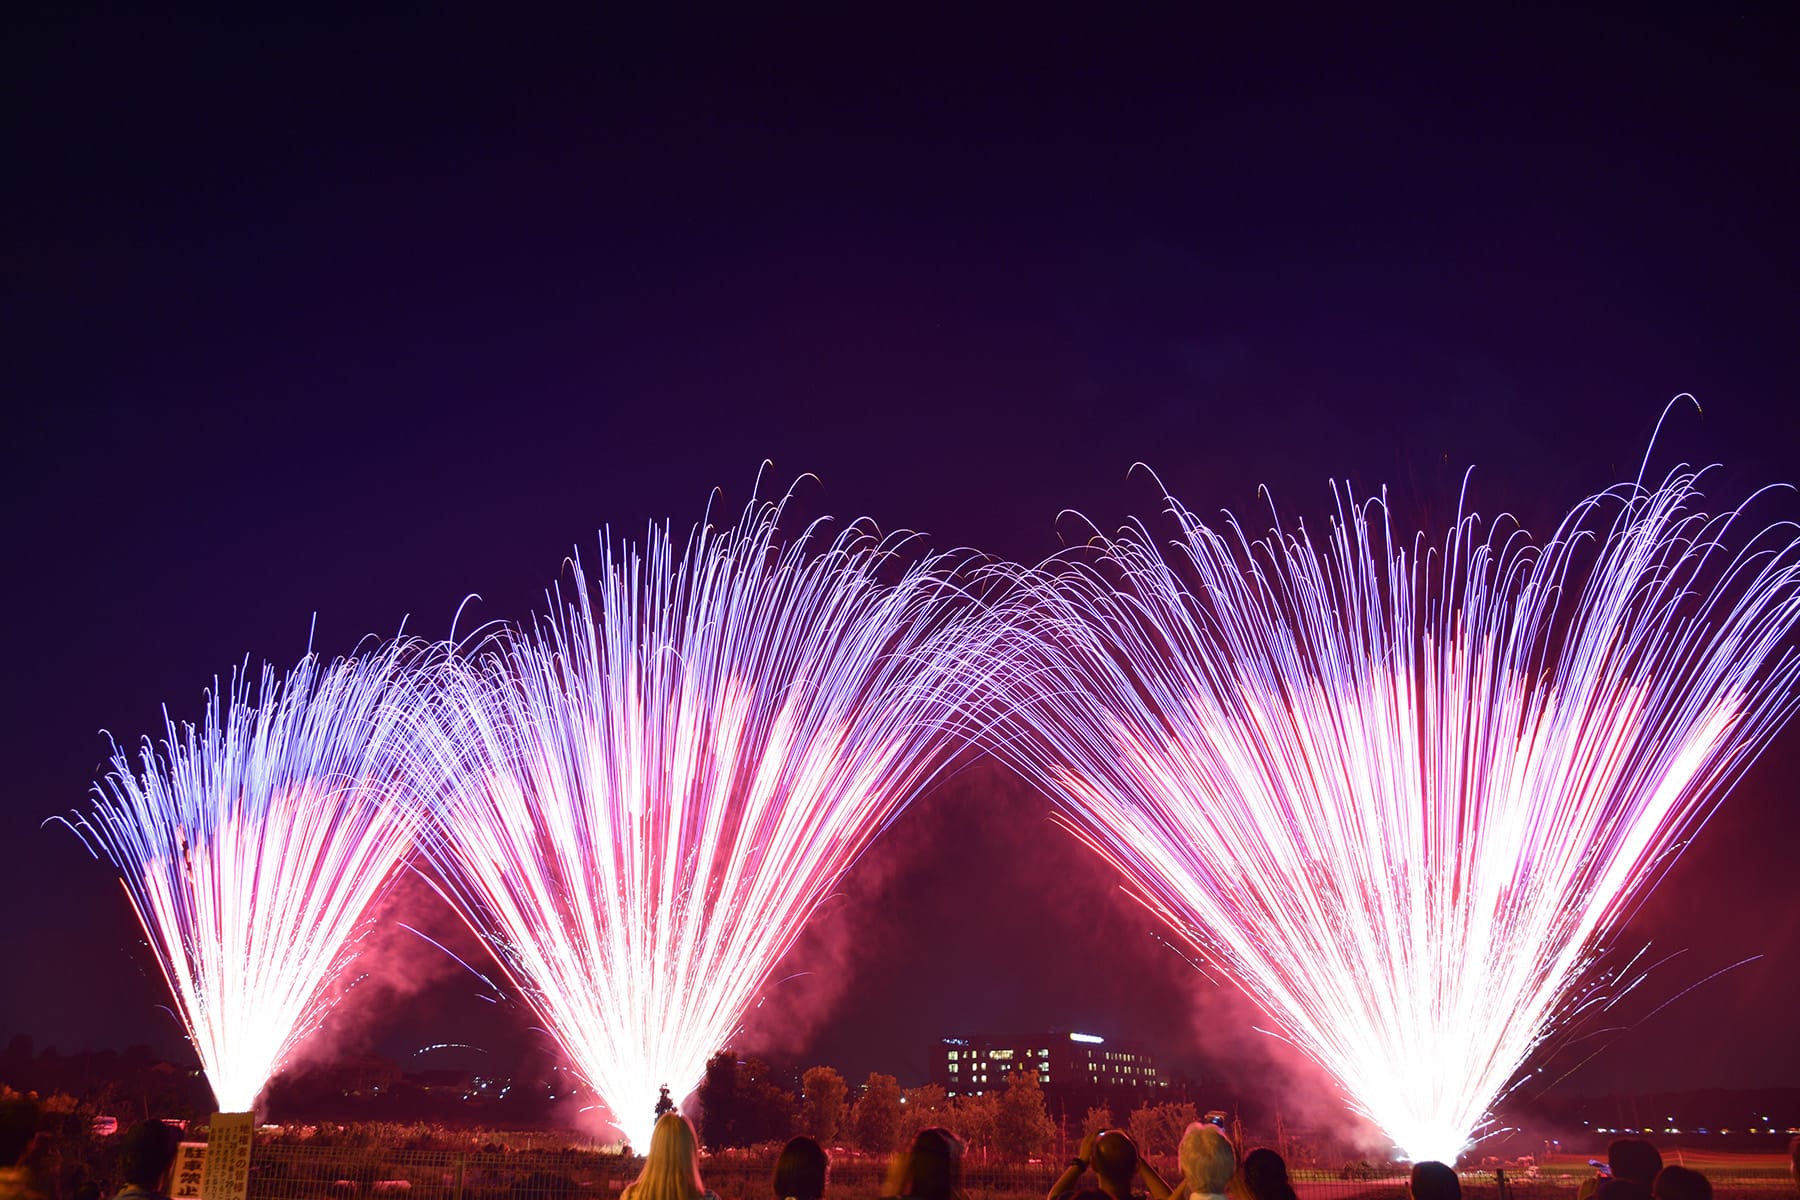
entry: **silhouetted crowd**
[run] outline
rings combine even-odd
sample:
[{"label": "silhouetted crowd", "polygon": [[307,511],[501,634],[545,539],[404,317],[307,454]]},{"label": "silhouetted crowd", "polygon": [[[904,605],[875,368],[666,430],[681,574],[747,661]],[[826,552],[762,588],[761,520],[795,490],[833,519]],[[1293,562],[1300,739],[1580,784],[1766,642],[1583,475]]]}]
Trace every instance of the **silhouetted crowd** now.
[{"label": "silhouetted crowd", "polygon": [[[1241,1158],[1223,1131],[1214,1124],[1196,1121],[1186,1129],[1178,1149],[1179,1178],[1171,1187],[1123,1130],[1111,1129],[1088,1135],[1051,1187],[1045,1200],[1298,1200],[1282,1156],[1268,1148],[1253,1148]],[[1583,1184],[1576,1200],[1712,1200],[1712,1185],[1703,1173],[1680,1165],[1664,1166],[1659,1150],[1643,1139],[1623,1138],[1611,1142],[1603,1171]],[[624,1189],[620,1200],[719,1200],[701,1179],[699,1142],[690,1120],[672,1109],[659,1115],[638,1178]],[[920,1131],[907,1150],[894,1156],[882,1193],[884,1200],[967,1200],[962,1177],[963,1141],[949,1129],[934,1127]],[[121,1138],[119,1162],[120,1185],[112,1200],[167,1200],[182,1134],[173,1126],[152,1119],[133,1126]],[[39,1106],[27,1097],[0,1098],[0,1200],[49,1200],[32,1161],[40,1120]],[[772,1193],[776,1200],[825,1200],[830,1158],[814,1138],[794,1137],[782,1149],[773,1172]],[[1410,1200],[1461,1200],[1461,1183],[1452,1166],[1437,1162],[1414,1163],[1408,1185]],[[74,1189],[74,1200],[102,1200],[102,1187],[90,1181]],[[1800,1137],[1789,1146],[1793,1180],[1800,1189]]]},{"label": "silhouetted crowd", "polygon": [[[1584,1183],[1577,1200],[1712,1200],[1712,1184],[1701,1172],[1679,1165],[1665,1166],[1660,1153],[1654,1145],[1642,1139],[1622,1137],[1609,1144],[1607,1165],[1599,1176]],[[1790,1145],[1790,1158],[1796,1181],[1800,1183],[1800,1137]]]},{"label": "silhouetted crowd", "polygon": [[[1049,1191],[1046,1200],[1297,1200],[1284,1159],[1271,1148],[1253,1148],[1239,1160],[1235,1147],[1217,1125],[1197,1121],[1186,1129],[1179,1146],[1180,1178],[1170,1187],[1123,1129],[1089,1134]],[[1678,1165],[1664,1166],[1657,1148],[1639,1138],[1612,1141],[1605,1170],[1582,1185],[1577,1200],[1712,1200],[1712,1185],[1702,1172]],[[621,1200],[719,1200],[701,1180],[698,1138],[687,1118],[669,1110],[658,1117],[640,1176],[622,1192]],[[884,1200],[967,1200],[962,1181],[963,1141],[949,1129],[934,1127],[920,1131],[908,1149],[894,1158],[882,1193]],[[771,1189],[776,1200],[825,1200],[830,1159],[818,1142],[805,1136],[792,1138],[778,1156]],[[1408,1183],[1409,1200],[1461,1200],[1461,1180],[1450,1164],[1426,1161],[1413,1164]],[[1790,1167],[1796,1189],[1800,1191],[1800,1139],[1790,1143]]]}]

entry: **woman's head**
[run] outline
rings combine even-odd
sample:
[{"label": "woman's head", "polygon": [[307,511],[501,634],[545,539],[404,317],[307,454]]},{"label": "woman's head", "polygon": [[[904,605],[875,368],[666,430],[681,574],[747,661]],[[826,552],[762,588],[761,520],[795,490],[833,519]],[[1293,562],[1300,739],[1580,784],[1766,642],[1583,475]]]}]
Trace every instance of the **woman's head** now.
[{"label": "woman's head", "polygon": [[1712,1200],[1714,1190],[1709,1180],[1699,1171],[1677,1165],[1663,1167],[1653,1180],[1652,1193],[1655,1200]]},{"label": "woman's head", "polygon": [[919,1131],[908,1154],[904,1194],[923,1200],[946,1200],[961,1193],[964,1144],[958,1136],[944,1127],[930,1127]]},{"label": "woman's head", "polygon": [[1277,1152],[1268,1148],[1256,1148],[1244,1157],[1240,1172],[1245,1189],[1254,1200],[1295,1200],[1295,1193],[1292,1187],[1285,1162]]},{"label": "woman's head", "polygon": [[691,1123],[678,1112],[668,1112],[658,1119],[653,1129],[648,1152],[638,1178],[631,1188],[633,1200],[695,1200],[705,1191],[699,1174],[697,1138]]},{"label": "woman's head", "polygon": [[790,1140],[782,1150],[774,1169],[773,1188],[775,1196],[787,1200],[820,1200],[825,1195],[829,1160],[825,1152],[813,1138],[800,1136]]},{"label": "woman's head", "polygon": [[1210,1123],[1194,1122],[1188,1126],[1179,1147],[1179,1162],[1189,1190],[1204,1194],[1223,1194],[1236,1169],[1235,1153],[1229,1141],[1219,1129]]}]

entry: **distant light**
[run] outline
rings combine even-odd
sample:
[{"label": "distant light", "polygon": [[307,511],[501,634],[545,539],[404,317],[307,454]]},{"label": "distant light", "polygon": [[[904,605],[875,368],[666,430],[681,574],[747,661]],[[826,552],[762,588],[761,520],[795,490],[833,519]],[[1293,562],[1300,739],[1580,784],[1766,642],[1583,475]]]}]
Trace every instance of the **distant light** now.
[{"label": "distant light", "polygon": [[1104,1039],[1100,1036],[1074,1032],[1069,1033],[1070,1040],[1076,1042],[1098,1044],[1103,1043]]}]

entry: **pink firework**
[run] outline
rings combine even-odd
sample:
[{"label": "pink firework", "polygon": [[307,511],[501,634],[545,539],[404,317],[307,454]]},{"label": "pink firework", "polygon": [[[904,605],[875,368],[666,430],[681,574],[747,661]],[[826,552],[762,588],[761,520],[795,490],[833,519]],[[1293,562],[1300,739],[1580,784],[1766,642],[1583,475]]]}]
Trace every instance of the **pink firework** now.
[{"label": "pink firework", "polygon": [[66,822],[97,856],[103,854],[116,866],[222,1111],[249,1111],[266,1084],[336,1004],[333,982],[357,953],[357,933],[371,902],[382,892],[413,845],[414,824],[398,801],[403,761],[395,734],[415,706],[403,697],[416,678],[419,651],[398,641],[360,657],[324,663],[311,655],[283,677],[265,665],[256,691],[240,676],[226,693],[212,692],[201,727],[169,721],[160,747],[146,739],[137,760],[116,744],[92,811]]},{"label": "pink firework", "polygon": [[699,1082],[707,1056],[727,1043],[808,916],[877,832],[941,767],[977,678],[982,629],[938,556],[908,567],[897,561],[905,539],[880,538],[859,525],[820,545],[815,528],[783,545],[780,504],[754,504],[734,530],[698,529],[682,550],[654,527],[643,550],[606,544],[594,586],[575,563],[573,599],[553,596],[553,617],[527,631],[502,634],[446,687],[420,746],[420,773],[438,799],[430,851],[447,890],[633,1144],[645,1145],[660,1084],[681,1098]]},{"label": "pink firework", "polygon": [[1061,803],[1067,821],[1190,946],[1214,960],[1408,1157],[1455,1161],[1540,1041],[1588,998],[1603,937],[1651,885],[1795,703],[1791,636],[1800,617],[1800,555],[1790,529],[1765,529],[1738,541],[1741,510],[1713,519],[1696,510],[1698,474],[1677,472],[1655,489],[1624,485],[1582,502],[1542,547],[1461,521],[1438,549],[1395,542],[1384,503],[1343,501],[1322,546],[1302,531],[1251,541],[1233,521],[1221,534],[1170,500],[1179,536],[1167,550],[1141,525],[1041,571],[1024,571],[1004,751]]}]

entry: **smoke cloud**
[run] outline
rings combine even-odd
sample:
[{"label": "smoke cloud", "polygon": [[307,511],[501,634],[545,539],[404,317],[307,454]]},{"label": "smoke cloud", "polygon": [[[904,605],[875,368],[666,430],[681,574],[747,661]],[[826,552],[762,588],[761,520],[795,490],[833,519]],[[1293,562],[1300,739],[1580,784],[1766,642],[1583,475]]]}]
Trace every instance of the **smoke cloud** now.
[{"label": "smoke cloud", "polygon": [[944,1035],[1075,1030],[1141,1043],[1200,1108],[1242,1106],[1249,1113],[1279,1108],[1286,1121],[1341,1128],[1347,1121],[1344,1104],[1310,1061],[1258,1029],[1269,1021],[1222,976],[1201,974],[1173,947],[1167,929],[1127,892],[1118,874],[1052,819],[1050,802],[992,759],[972,759],[913,804],[867,852],[808,926],[744,1026],[739,1049],[835,1066],[854,1084],[873,1069],[896,1074],[906,1086],[925,1082],[929,1048]]},{"label": "smoke cloud", "polygon": [[[478,983],[442,943],[453,940],[461,927],[450,908],[423,877],[404,868],[359,924],[344,973],[326,985],[337,990],[337,1001],[320,1028],[302,1042],[281,1073],[294,1076],[373,1051],[398,1028],[416,1028],[431,991],[459,974]],[[484,959],[470,963],[478,970],[492,969]]]}]

